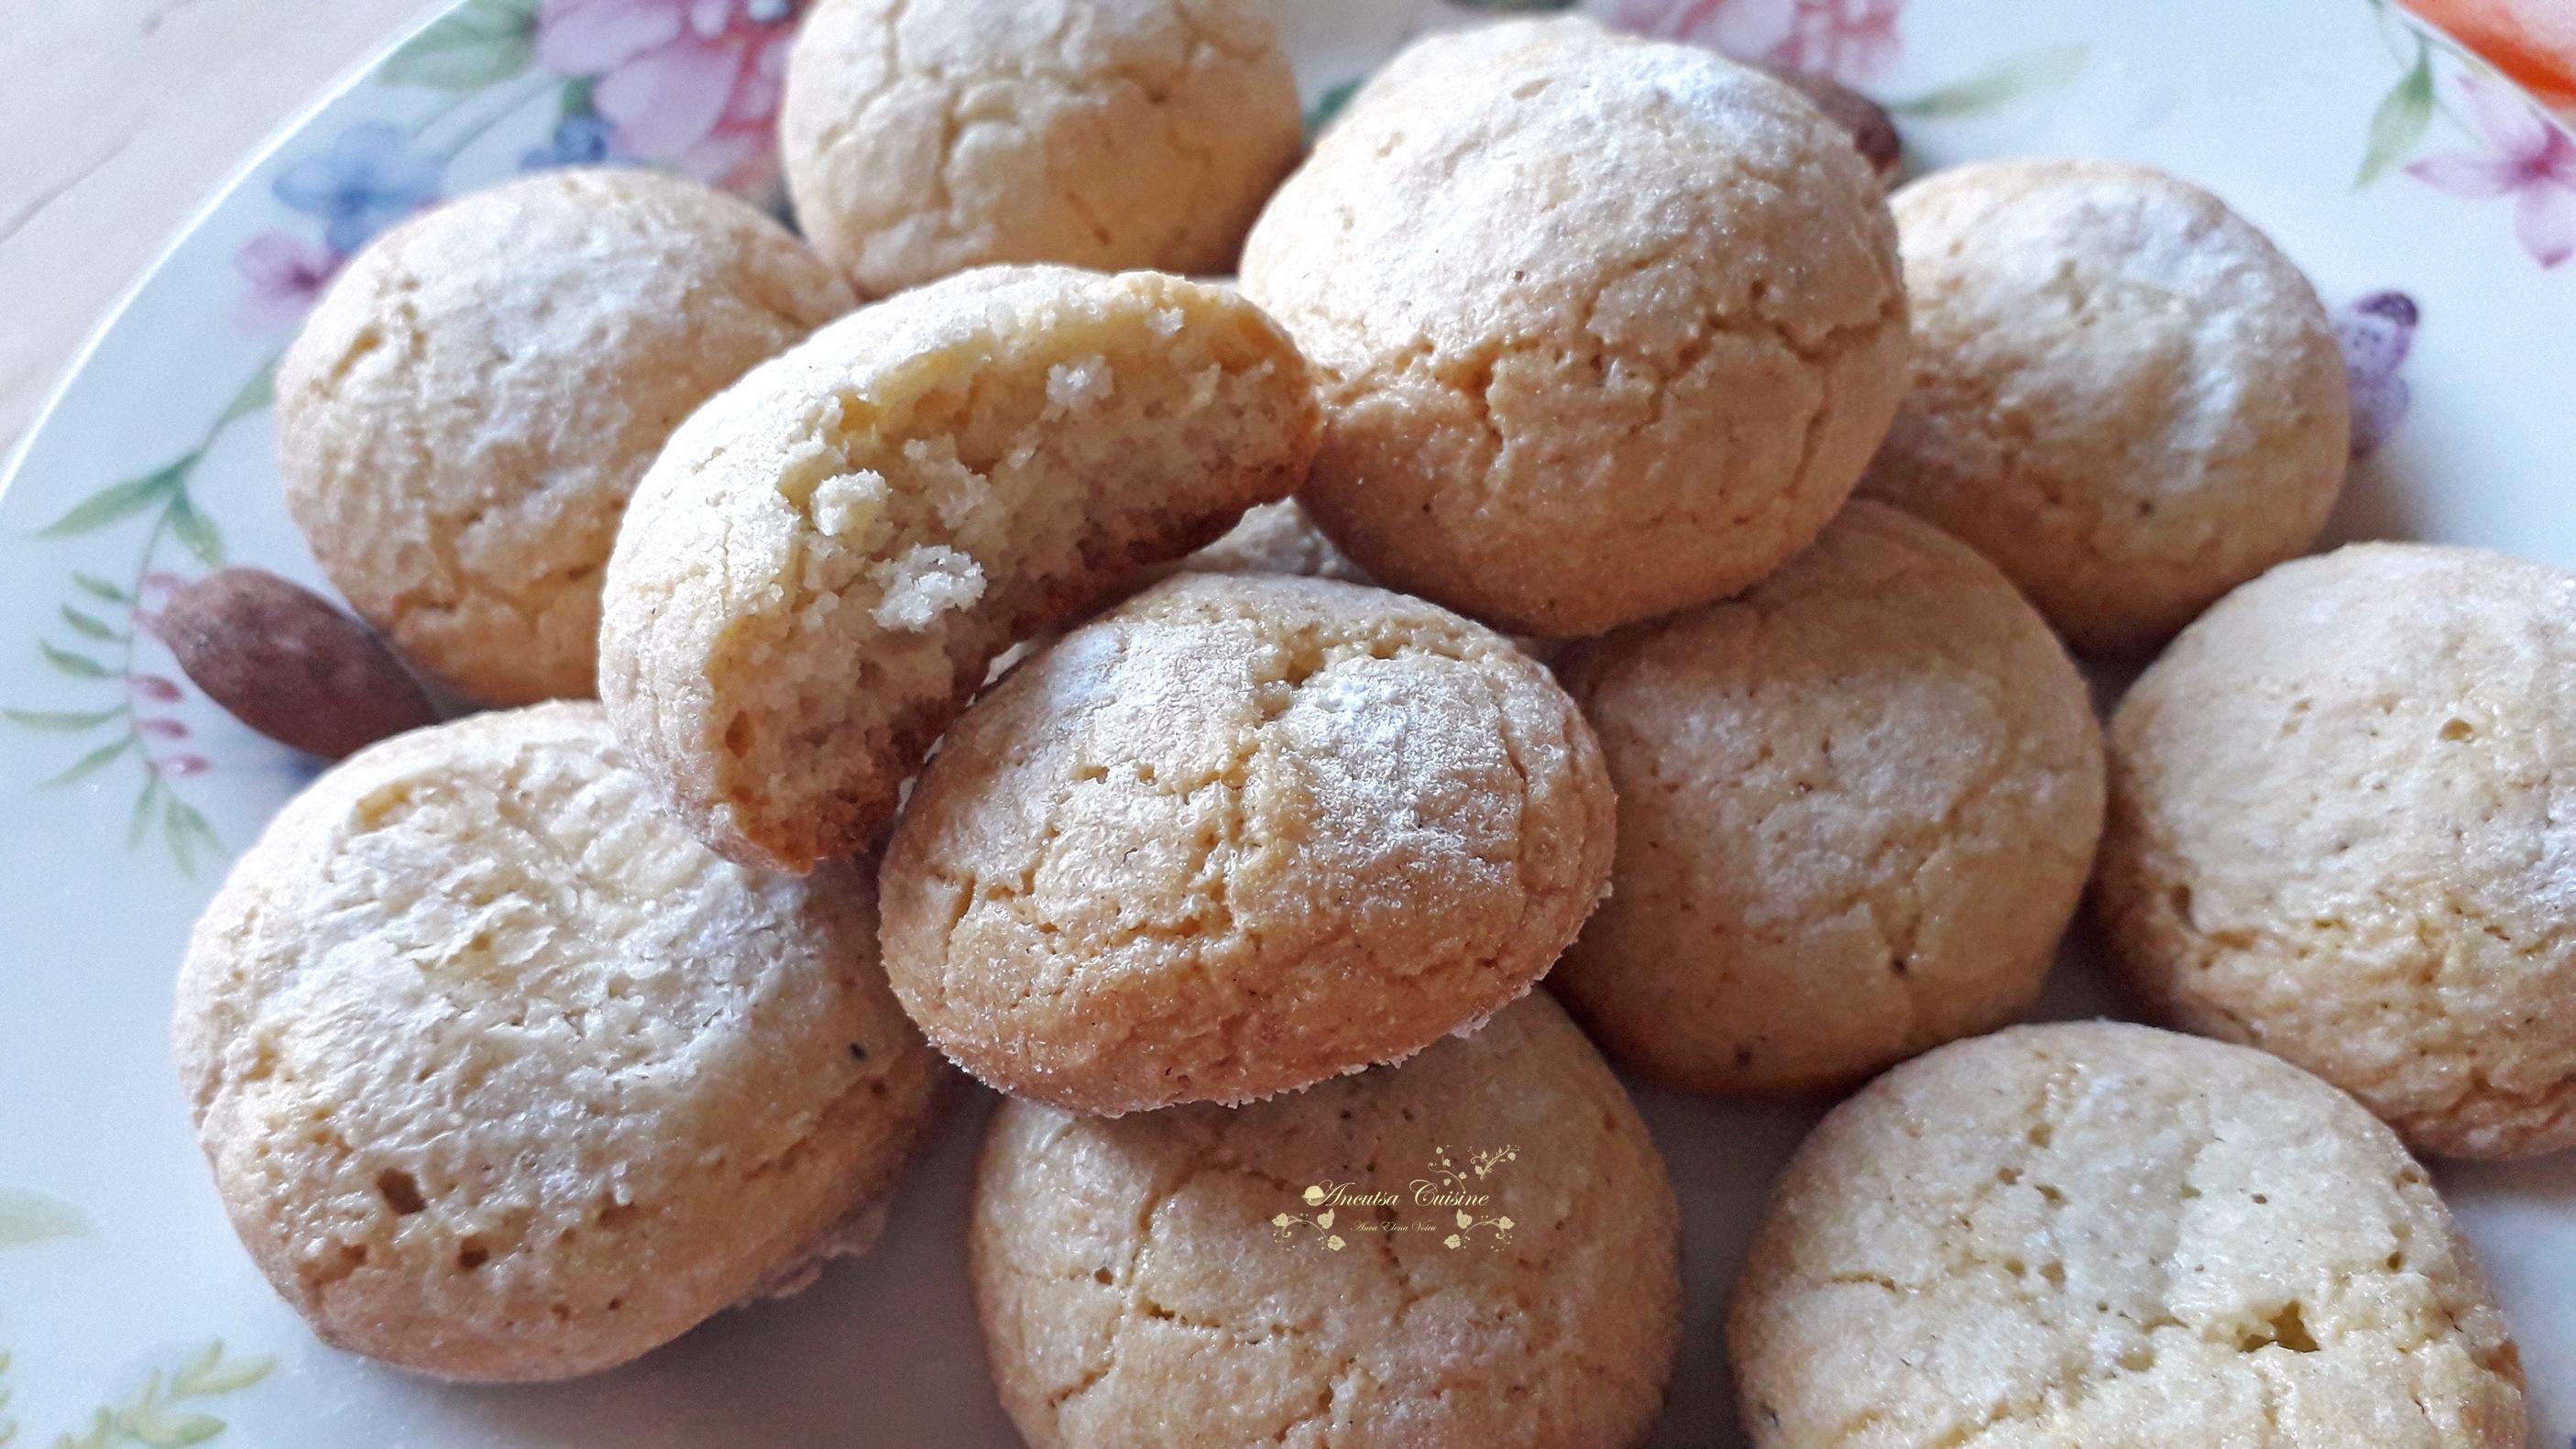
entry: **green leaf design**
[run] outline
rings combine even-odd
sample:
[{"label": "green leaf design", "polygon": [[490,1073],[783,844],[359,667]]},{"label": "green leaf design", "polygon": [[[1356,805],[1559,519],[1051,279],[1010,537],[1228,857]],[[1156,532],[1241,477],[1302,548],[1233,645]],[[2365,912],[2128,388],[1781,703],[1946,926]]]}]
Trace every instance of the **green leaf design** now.
[{"label": "green leaf design", "polygon": [[60,648],[46,641],[38,640],[38,649],[46,661],[59,672],[72,677],[90,679],[114,678],[114,671],[86,656]]},{"label": "green leaf design", "polygon": [[2420,40],[2417,62],[2379,103],[2370,122],[2366,152],[2354,182],[2356,189],[2368,187],[2391,166],[2413,151],[2427,134],[2435,109],[2434,81],[2428,49]]},{"label": "green leaf design", "polygon": [[111,642],[121,642],[124,636],[105,622],[72,606],[65,605],[59,610],[64,622],[78,633],[90,639]]},{"label": "green leaf design", "polygon": [[163,816],[164,835],[176,863],[184,875],[194,878],[201,850],[208,861],[219,860],[224,856],[224,847],[202,815],[177,797],[176,793],[169,793],[165,802]]},{"label": "green leaf design", "polygon": [[558,114],[560,120],[596,115],[595,102],[596,79],[587,77],[577,77],[566,80],[559,95]]},{"label": "green leaf design", "polygon": [[220,535],[212,521],[196,508],[183,491],[173,498],[168,511],[168,520],[172,532],[205,567],[212,569],[224,567],[225,557]]},{"label": "green leaf design", "polygon": [[2015,55],[1974,76],[1913,98],[1887,104],[1886,109],[1894,115],[1920,119],[1958,118],[1988,111],[2066,82],[2080,72],[2088,57],[2090,49],[2081,43],[2035,49]]},{"label": "green leaf design", "polygon": [[475,90],[522,74],[533,62],[538,0],[466,0],[398,49],[376,72],[379,80],[456,91]]},{"label": "green leaf design", "polygon": [[85,1236],[95,1230],[86,1214],[68,1202],[29,1190],[0,1188],[0,1247],[15,1247],[58,1238]]},{"label": "green leaf design", "polygon": [[96,492],[36,533],[40,537],[68,537],[90,532],[146,510],[167,499],[180,496],[186,478],[201,455],[194,451],[153,472],[115,484]]},{"label": "green leaf design", "polygon": [[174,1374],[171,1383],[174,1394],[181,1397],[206,1397],[239,1391],[264,1379],[275,1368],[275,1360],[264,1356],[227,1357],[222,1342],[216,1339]]},{"label": "green leaf design", "polygon": [[1305,117],[1304,128],[1309,140],[1317,135],[1338,116],[1365,81],[1363,77],[1348,80],[1331,87],[1321,94]]},{"label": "green leaf design", "polygon": [[120,587],[86,573],[76,572],[72,575],[73,583],[83,591],[103,601],[119,604],[130,604],[134,602],[133,596]]},{"label": "green leaf design", "polygon": [[218,416],[214,424],[218,429],[240,418],[269,407],[274,401],[274,388],[277,359],[270,359],[248,380]]},{"label": "green leaf design", "polygon": [[0,716],[23,727],[44,731],[70,733],[88,730],[118,717],[125,712],[121,707],[100,711],[49,711],[0,708]]},{"label": "green leaf design", "polygon": [[130,732],[122,738],[92,750],[63,771],[43,782],[40,788],[54,788],[73,783],[101,769],[129,751],[139,747],[139,738]]},{"label": "green leaf design", "polygon": [[159,818],[154,808],[159,803],[160,795],[164,788],[163,781],[157,772],[148,772],[145,786],[138,796],[129,820],[127,847],[129,851],[139,846],[146,831],[153,822]]}]

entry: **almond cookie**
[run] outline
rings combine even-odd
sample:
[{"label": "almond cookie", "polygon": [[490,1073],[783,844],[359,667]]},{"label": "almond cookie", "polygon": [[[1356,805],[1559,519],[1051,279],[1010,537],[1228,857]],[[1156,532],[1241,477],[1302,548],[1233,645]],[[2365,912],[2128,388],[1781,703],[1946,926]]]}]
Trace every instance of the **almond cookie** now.
[{"label": "almond cookie", "polygon": [[288,505],[326,574],[364,618],[452,691],[490,704],[593,694],[602,574],[631,491],[676,425],[710,395],[854,304],[848,287],[780,226],[744,203],[685,181],[640,170],[549,172],[461,198],[387,232],[349,262],[283,357],[277,378],[279,459]]},{"label": "almond cookie", "polygon": [[864,309],[745,378],[688,420],[645,479],[610,564],[602,639],[602,695],[620,735],[701,837],[735,859],[796,870],[868,847],[893,813],[898,789],[1001,652],[1020,639],[1079,617],[1155,563],[1175,559],[1215,538],[1250,505],[1282,497],[1304,476],[1319,426],[1305,364],[1276,327],[1231,291],[1146,272],[1110,277],[1060,267],[972,272]]},{"label": "almond cookie", "polygon": [[1249,509],[1233,528],[1212,543],[1181,561],[1180,570],[1214,573],[1292,574],[1367,584],[1372,582],[1314,524],[1311,518],[1293,498]]},{"label": "almond cookie", "polygon": [[2030,1005],[2084,889],[2103,815],[2103,752],[2085,683],[2036,612],[1989,563],[1928,525],[1880,505],[1853,503],[1811,548],[1745,595],[1575,645],[1557,668],[1599,735],[1619,801],[1614,891],[1548,982],[1620,1064],[1686,1090],[1797,1093],[1846,1085],[1935,1044],[2007,1023]]},{"label": "almond cookie", "polygon": [[1883,434],[1904,384],[1905,315],[1892,226],[1878,182],[1841,131],[1786,86],[1699,48],[1613,36],[1586,21],[1519,22],[1420,42],[1334,124],[1264,212],[1246,247],[1240,285],[1289,329],[1323,376],[1327,435],[1303,501],[1333,540],[1370,576],[1523,634],[1586,634],[1739,591],[1809,542],[1842,503]]},{"label": "almond cookie", "polygon": [[2184,633],[2131,690],[2111,723],[2111,809],[2094,903],[2126,982],[2174,1025],[2270,1049],[2354,1094],[2423,1152],[2510,1158],[2576,1147],[2576,732],[2576,575],[2484,551],[2419,545],[2364,545],[2283,566],[2228,597]]},{"label": "almond cookie", "polygon": [[802,880],[728,865],[653,812],[649,782],[626,764],[595,703],[565,703],[477,716],[377,744],[319,777],[242,857],[198,924],[179,980],[174,1050],[216,1184],[242,1240],[275,1287],[328,1343],[425,1373],[466,1380],[556,1380],[629,1361],[748,1296],[800,1287],[823,1256],[866,1248],[944,1070],[894,1002],[876,959],[870,881],[848,866]]},{"label": "almond cookie", "polygon": [[1678,1337],[1677,1210],[1659,1157],[1625,1091],[1579,1032],[1542,994],[1507,1008],[1474,1035],[1442,1041],[1411,1061],[1240,1110],[1202,1105],[1108,1121],[1011,1100],[992,1121],[969,1222],[970,1263],[992,1371],[1004,1405],[1033,1449],[1223,1449],[1259,1443],[1294,1449],[1616,1449],[1639,1442],[1658,1409]]},{"label": "almond cookie", "polygon": [[1924,516],[1985,554],[2026,591],[2079,652],[2127,652],[2156,645],[2231,587],[2308,548],[2342,488],[2349,448],[2349,392],[2331,320],[2305,277],[2265,236],[2204,190],[2149,168],[2109,162],[2030,159],[1970,164],[1936,173],[1901,189],[1893,199],[1914,315],[1913,387],[1861,488]]},{"label": "almond cookie", "polygon": [[1893,1071],[1830,1113],[1787,1168],[1736,1288],[1727,1338],[1745,1426],[1754,1449],[2173,1449],[2177,1446],[2262,1445],[2280,1449],[2524,1449],[2526,1421],[2519,1358],[2469,1247],[2423,1171],[2380,1123],[2327,1084],[2259,1052],[2127,1024],[2030,1026],[1951,1045]]},{"label": "almond cookie", "polygon": [[1610,789],[1592,733],[1550,675],[1501,636],[1419,600],[1334,581],[1276,576],[1181,575],[1072,632],[1015,670],[949,730],[896,827],[881,874],[887,969],[906,1008],[950,1057],[1002,1091],[1082,1112],[1114,1114],[1194,1101],[1242,1102],[1413,1053],[1523,995],[1571,939],[1607,886],[1615,826]]},{"label": "almond cookie", "polygon": [[802,229],[865,295],[884,295],[990,262],[1056,262],[1101,269],[1144,268],[1211,274],[1230,272],[1253,216],[1302,151],[1302,120],[1293,72],[1262,0],[943,0],[934,6],[897,0],[821,0],[804,21],[788,61],[779,132],[785,174]]}]

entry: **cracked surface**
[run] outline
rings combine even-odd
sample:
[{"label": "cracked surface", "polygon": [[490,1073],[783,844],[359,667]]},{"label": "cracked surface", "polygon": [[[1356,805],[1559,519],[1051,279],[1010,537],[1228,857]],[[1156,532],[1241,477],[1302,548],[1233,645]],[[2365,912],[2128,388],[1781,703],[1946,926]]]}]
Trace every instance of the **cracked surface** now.
[{"label": "cracked surface", "polygon": [[2362,545],[2284,566],[2232,594],[2186,631],[2132,689],[2112,721],[2112,804],[2094,905],[2127,984],[2167,1021],[2280,1053],[2351,1092],[2427,1153],[2509,1158],[2576,1147],[2576,576],[2488,551],[2419,545]]},{"label": "cracked surface", "polygon": [[1786,87],[1700,49],[1612,36],[1587,21],[1517,22],[1416,43],[1361,94],[1267,207],[1245,248],[1242,289],[1288,327],[1321,375],[1328,429],[1303,501],[1328,534],[1372,577],[1524,634],[1583,635],[1741,590],[1811,540],[1841,504],[1882,435],[1904,385],[1905,307],[1885,199],[1845,135]]},{"label": "cracked surface", "polygon": [[1079,1111],[1112,1114],[1192,1101],[1243,1102],[1414,1053],[1524,994],[1571,939],[1608,884],[1614,827],[1611,791],[1593,735],[1553,678],[1501,636],[1416,599],[1338,582],[1290,577],[1181,575],[1069,634],[1016,669],[959,720],[922,776],[889,846],[882,874],[887,969],[906,1008],[950,1057],[999,1089]]},{"label": "cracked surface", "polygon": [[2341,1093],[2264,1053],[2141,1027],[2093,1023],[2019,1028],[1943,1048],[1890,1073],[1830,1114],[1787,1168],[1737,1288],[1728,1331],[1745,1425],[1757,1449],[2147,1449],[2220,1444],[2256,1449],[2522,1449],[2526,1433],[2520,1363],[2467,1245],[2426,1177],[2390,1132]]},{"label": "cracked surface", "polygon": [[653,813],[648,784],[625,764],[595,704],[482,714],[375,745],[326,773],[276,817],[201,917],[180,975],[173,1047],[217,1186],[240,1236],[272,1283],[330,1343],[430,1374],[480,1380],[565,1378],[630,1360],[748,1295],[802,1285],[819,1255],[864,1249],[944,1072],[889,993],[876,957],[870,881],[846,866],[805,879],[753,873],[723,861]]},{"label": "cracked surface", "polygon": [[2347,472],[2349,396],[2331,321],[2304,275],[2268,239],[2206,191],[2148,168],[2107,162],[2025,159],[1951,167],[1901,189],[1893,199],[1914,319],[1913,385],[1861,490],[1926,516],[1994,561],[2027,592],[2079,652],[2127,652],[2155,646],[2231,587],[2306,549],[2323,526]]},{"label": "cracked surface", "polygon": [[1283,333],[1231,291],[1148,272],[1109,276],[1044,266],[970,272],[868,307],[751,374],[690,418],[642,484],[610,564],[601,647],[601,694],[621,737],[700,837],[736,859],[793,870],[869,848],[893,814],[900,786],[1007,647],[1078,617],[1147,570],[1213,540],[1251,504],[1279,499],[1304,475],[1319,425],[1306,367]]},{"label": "cracked surface", "polygon": [[593,693],[602,574],[632,489],[678,423],[709,396],[854,304],[850,290],[784,229],[746,204],[687,182],[640,170],[551,172],[464,197],[384,233],[346,266],[283,358],[278,375],[279,457],[288,505],[327,575],[363,616],[449,689],[490,704],[518,704]]},{"label": "cracked surface", "polygon": [[[1475,1035],[1442,1041],[1410,1061],[1239,1110],[1200,1105],[1121,1119],[1079,1118],[1015,1099],[997,1113],[984,1151],[969,1228],[976,1297],[998,1390],[1017,1427],[1036,1449],[1222,1449],[1266,1443],[1296,1449],[1613,1449],[1639,1441],[1660,1404],[1678,1334],[1677,1211],[1655,1148],[1617,1080],[1557,1006],[1535,995],[1504,1010]],[[1368,1226],[1439,1221],[1443,1210],[1410,1206],[1410,1186],[1436,1155],[1508,1147],[1519,1153],[1475,1186],[1516,1223],[1508,1241],[1444,1248],[1440,1232],[1383,1232]],[[1279,1240],[1270,1221],[1278,1212],[1310,1213],[1303,1187],[1328,1182],[1399,1194],[1405,1206],[1337,1208],[1344,1249],[1331,1251],[1314,1234]]]},{"label": "cracked surface", "polygon": [[824,0],[804,20],[789,60],[780,125],[783,166],[803,230],[865,295],[884,295],[985,263],[1055,262],[1103,270],[1143,267],[1198,274],[1228,273],[1259,206],[1302,151],[1302,124],[1294,78],[1265,3],[1245,0]]},{"label": "cracked surface", "polygon": [[2083,680],[2036,612],[1989,563],[1927,524],[1880,505],[1857,501],[1807,550],[1745,595],[1573,646],[1557,669],[1599,735],[1619,802],[1614,891],[1548,982],[1618,1062],[1676,1086],[1703,1091],[1802,1092],[1846,1085],[1935,1044],[2011,1021],[2034,999],[2088,875],[2103,813],[2103,752]]}]

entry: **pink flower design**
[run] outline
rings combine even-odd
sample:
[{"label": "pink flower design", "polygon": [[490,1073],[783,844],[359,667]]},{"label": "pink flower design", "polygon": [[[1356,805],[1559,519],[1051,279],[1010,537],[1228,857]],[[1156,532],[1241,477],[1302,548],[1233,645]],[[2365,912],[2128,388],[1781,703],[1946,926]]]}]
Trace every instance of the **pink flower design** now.
[{"label": "pink flower design", "polygon": [[203,774],[211,768],[211,762],[203,756],[192,754],[179,754],[155,757],[150,760],[150,767],[163,778],[185,778]]},{"label": "pink flower design", "polygon": [[234,266],[251,285],[237,306],[236,319],[246,330],[258,333],[281,332],[296,325],[319,297],[346,258],[327,244],[272,230],[251,239],[236,256]]},{"label": "pink flower design", "polygon": [[2509,85],[2487,78],[2464,74],[2460,85],[2473,119],[2490,149],[2484,153],[2455,152],[2429,156],[2406,167],[2407,174],[2452,195],[2482,199],[2512,195],[2516,200],[2516,235],[2543,268],[2555,267],[2576,253],[2576,139],[2549,121]]},{"label": "pink flower design", "polygon": [[741,189],[766,179],[773,167],[772,132],[796,10],[791,0],[545,0],[537,21],[536,52],[544,66],[566,76],[596,78],[591,105],[610,126],[613,151],[638,160],[670,165],[711,184]]},{"label": "pink flower design", "polygon": [[1896,29],[1904,0],[1619,0],[1613,14],[1614,24],[1642,33],[1704,45],[1736,59],[1829,78],[1858,88],[1882,78],[1897,58],[1902,46]]}]

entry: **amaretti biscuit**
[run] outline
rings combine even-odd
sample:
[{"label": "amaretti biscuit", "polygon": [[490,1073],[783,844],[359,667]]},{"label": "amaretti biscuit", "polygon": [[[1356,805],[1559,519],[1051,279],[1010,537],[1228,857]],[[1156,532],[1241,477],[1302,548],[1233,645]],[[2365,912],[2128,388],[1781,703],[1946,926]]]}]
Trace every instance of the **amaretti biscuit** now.
[{"label": "amaretti biscuit", "polygon": [[593,693],[603,571],[632,489],[679,422],[708,397],[854,304],[845,283],[783,228],[744,203],[683,180],[639,170],[549,172],[462,197],[388,231],[347,263],[282,359],[277,380],[279,461],[289,508],[328,577],[362,615],[428,673],[459,694],[503,706]]},{"label": "amaretti biscuit", "polygon": [[969,1222],[971,1269],[994,1380],[1013,1421],[1035,1449],[1225,1449],[1255,1443],[1302,1449],[1622,1449],[1641,1441],[1659,1405],[1680,1330],[1676,1207],[1658,1154],[1620,1084],[1565,1015],[1541,994],[1509,1007],[1474,1035],[1442,1042],[1412,1060],[1247,1108],[1195,1106],[1107,1121],[1020,1101],[1005,1102],[989,1130]]},{"label": "amaretti biscuit", "polygon": [[866,308],[749,375],[689,419],[645,478],[610,563],[601,645],[603,698],[622,739],[698,835],[734,858],[796,870],[868,847],[891,816],[900,786],[1000,653],[1018,640],[1076,619],[1154,565],[1209,543],[1252,505],[1285,496],[1305,474],[1319,427],[1306,365],[1279,329],[1231,291],[1148,272],[1109,276],[1055,267],[971,272]]},{"label": "amaretti biscuit", "polygon": [[2079,652],[2128,652],[2155,646],[2230,588],[2305,550],[2321,530],[2346,476],[2350,398],[2332,323],[2304,274],[2262,234],[2206,191],[2148,167],[2097,161],[2018,159],[1952,167],[1907,185],[1893,197],[1914,321],[1913,386],[1861,488],[1924,516],[1985,554],[2022,587]]},{"label": "amaretti biscuit", "polygon": [[821,0],[804,19],[787,65],[779,133],[785,173],[802,230],[866,295],[883,295],[983,264],[1053,262],[1100,269],[1141,268],[1208,274],[1232,272],[1245,230],[1302,150],[1302,121],[1293,71],[1262,0]]},{"label": "amaretti biscuit", "polygon": [[2279,1053],[2351,1092],[2424,1152],[2510,1158],[2576,1147],[2576,730],[2576,574],[2475,549],[2368,544],[2282,566],[2229,596],[2183,633],[2130,691],[2111,723],[2111,809],[2097,886],[2097,913],[2124,980],[2166,1021]]},{"label": "amaretti biscuit", "polygon": [[944,1070],[899,1009],[877,963],[871,881],[846,865],[799,879],[729,865],[654,812],[652,786],[626,763],[595,703],[562,703],[473,717],[374,745],[320,777],[241,858],[197,926],[179,979],[174,1051],[218,1190],[245,1245],[274,1285],[327,1342],[425,1373],[467,1380],[550,1380],[607,1368],[643,1354],[745,1297],[801,1284],[821,1256],[866,1247]]},{"label": "amaretti biscuit", "polygon": [[1673,1085],[1704,1091],[1793,1092],[1844,1086],[1940,1042],[2003,1025],[2030,1005],[2085,887],[2103,814],[2103,750],[2084,681],[2037,613],[1990,564],[1929,525],[1877,504],[1854,502],[1810,548],[1744,595],[1574,645],[1557,668],[1598,733],[1618,797],[1619,839],[1611,894],[1548,983],[1622,1065]]},{"label": "amaretti biscuit", "polygon": [[2020,1028],[1948,1046],[1895,1070],[1833,1111],[1788,1166],[1735,1289],[1728,1338],[1745,1426],[1754,1449],[1912,1449],[1935,1444],[1997,1449],[2167,1449],[2183,1445],[2262,1444],[2287,1449],[2523,1449],[2527,1429],[2521,1364],[2468,1245],[2422,1169],[2378,1121],[2328,1085],[2264,1053],[2133,1025],[2091,1023]]},{"label": "amaretti biscuit", "polygon": [[1278,576],[1180,575],[1067,635],[1014,670],[953,726],[918,783],[889,845],[882,876],[888,970],[906,1007],[951,1059],[1003,1091],[1081,1112],[1113,1114],[1193,1101],[1242,1102],[1413,1053],[1519,997],[1554,962],[1607,885],[1614,831],[1610,789],[1592,733],[1550,675],[1502,636],[1419,600],[1334,581]]},{"label": "amaretti biscuit", "polygon": [[1882,436],[1905,383],[1905,307],[1892,226],[1878,182],[1842,131],[1786,86],[1697,47],[1617,37],[1586,21],[1518,22],[1419,42],[1351,105],[1267,207],[1246,246],[1240,285],[1289,329],[1323,377],[1327,436],[1302,500],[1330,537],[1370,576],[1518,633],[1583,635],[1739,591],[1807,543],[1841,505]]}]

